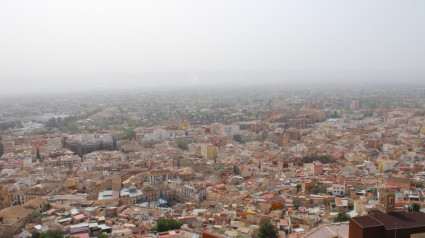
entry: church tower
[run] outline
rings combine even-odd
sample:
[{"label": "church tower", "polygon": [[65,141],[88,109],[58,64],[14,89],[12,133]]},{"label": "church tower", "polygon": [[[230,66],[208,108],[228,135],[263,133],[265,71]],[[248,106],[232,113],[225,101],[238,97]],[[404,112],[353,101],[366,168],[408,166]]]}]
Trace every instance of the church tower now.
[{"label": "church tower", "polygon": [[0,184],[0,209],[6,208],[12,205],[12,201],[11,197],[8,193],[7,189]]},{"label": "church tower", "polygon": [[386,213],[394,212],[395,208],[395,193],[392,189],[388,188],[382,188],[378,190],[379,194],[379,210]]}]

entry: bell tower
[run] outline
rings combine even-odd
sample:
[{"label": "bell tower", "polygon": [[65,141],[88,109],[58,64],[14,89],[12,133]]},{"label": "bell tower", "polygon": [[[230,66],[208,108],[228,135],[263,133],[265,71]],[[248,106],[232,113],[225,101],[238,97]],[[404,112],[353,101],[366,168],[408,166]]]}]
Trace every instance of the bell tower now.
[{"label": "bell tower", "polygon": [[386,213],[394,212],[395,208],[395,193],[392,189],[388,188],[382,188],[378,190],[379,194],[379,210]]}]

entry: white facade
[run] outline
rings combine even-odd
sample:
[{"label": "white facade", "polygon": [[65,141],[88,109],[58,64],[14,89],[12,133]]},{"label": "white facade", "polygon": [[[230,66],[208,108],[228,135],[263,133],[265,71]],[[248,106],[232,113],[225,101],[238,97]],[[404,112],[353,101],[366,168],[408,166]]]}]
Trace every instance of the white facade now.
[{"label": "white facade", "polygon": [[144,136],[143,141],[159,140],[174,137],[176,136],[175,132],[173,131],[162,129],[157,129],[150,133],[145,133]]},{"label": "white facade", "polygon": [[151,171],[147,176],[147,180],[151,183],[156,183],[161,181],[165,181],[169,179],[170,179],[170,177],[168,171],[157,171],[153,172]]},{"label": "white facade", "polygon": [[203,202],[206,197],[206,187],[204,186],[196,188],[192,186],[186,185],[184,185],[183,188],[182,192],[185,199],[185,200],[189,198],[195,199],[198,202]]},{"label": "white facade", "polygon": [[338,195],[345,195],[345,185],[343,184],[333,184],[331,188],[331,194],[335,196]]}]

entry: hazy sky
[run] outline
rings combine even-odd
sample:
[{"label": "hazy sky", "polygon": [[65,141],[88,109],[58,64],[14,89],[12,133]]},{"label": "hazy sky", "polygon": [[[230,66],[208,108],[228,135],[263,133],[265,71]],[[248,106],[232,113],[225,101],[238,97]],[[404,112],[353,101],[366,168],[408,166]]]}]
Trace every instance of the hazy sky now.
[{"label": "hazy sky", "polygon": [[235,82],[242,82],[245,74],[248,79],[251,72],[257,72],[254,81],[261,78],[261,71],[272,75],[273,80],[291,80],[286,77],[279,78],[277,72],[327,72],[385,72],[405,72],[409,75],[423,75],[425,64],[425,0],[396,1],[390,0],[375,1],[369,0],[300,1],[268,0],[251,1],[247,0],[196,0],[190,1],[182,0],[118,1],[98,0],[42,1],[0,0],[0,80],[2,93],[49,89],[81,89],[93,87],[126,85],[160,85],[173,84],[192,85],[210,83],[216,75],[219,81],[233,80],[231,73],[221,79],[220,72],[236,72]]}]

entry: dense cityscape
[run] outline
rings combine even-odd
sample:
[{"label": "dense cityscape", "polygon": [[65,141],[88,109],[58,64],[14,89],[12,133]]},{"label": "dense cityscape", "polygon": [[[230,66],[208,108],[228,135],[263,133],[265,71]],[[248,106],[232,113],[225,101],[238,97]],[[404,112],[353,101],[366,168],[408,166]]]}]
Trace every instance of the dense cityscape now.
[{"label": "dense cityscape", "polygon": [[352,1],[330,0],[124,0],[0,0],[0,238],[425,238],[425,0],[358,0]]},{"label": "dense cityscape", "polygon": [[424,85],[365,84],[348,86],[318,85],[299,87],[218,88],[189,90],[142,90],[34,96],[29,95],[1,101],[0,110],[1,155],[0,166],[0,237],[47,237],[55,232],[70,237],[267,237],[267,232],[275,233],[280,237],[360,237],[368,232],[388,237],[398,229],[399,235],[425,232],[425,214],[423,210],[425,178],[425,89]]}]

